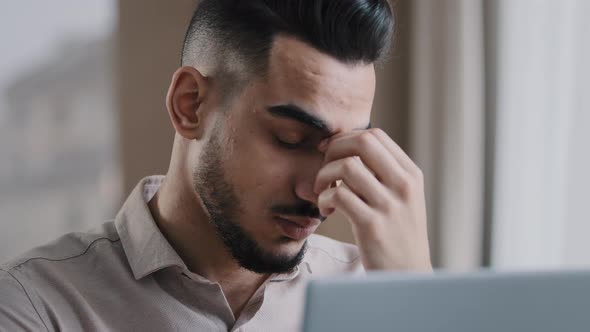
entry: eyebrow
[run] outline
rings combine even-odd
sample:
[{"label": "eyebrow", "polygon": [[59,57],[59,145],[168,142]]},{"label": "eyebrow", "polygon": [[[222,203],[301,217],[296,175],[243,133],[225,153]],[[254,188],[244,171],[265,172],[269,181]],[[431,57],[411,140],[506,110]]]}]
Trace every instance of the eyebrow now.
[{"label": "eyebrow", "polygon": [[[291,104],[283,105],[272,106],[267,109],[273,115],[279,117],[291,119],[297,121],[314,128],[320,131],[329,136],[332,136],[334,133],[330,126],[322,119],[299,107],[299,106]],[[356,130],[368,129],[372,128],[370,122],[366,128],[360,128]]]},{"label": "eyebrow", "polygon": [[328,135],[332,135],[332,130],[327,124],[324,120],[306,111],[298,106],[291,104],[286,105],[271,106],[267,110],[273,115],[278,117],[291,119],[297,121],[314,128]]}]

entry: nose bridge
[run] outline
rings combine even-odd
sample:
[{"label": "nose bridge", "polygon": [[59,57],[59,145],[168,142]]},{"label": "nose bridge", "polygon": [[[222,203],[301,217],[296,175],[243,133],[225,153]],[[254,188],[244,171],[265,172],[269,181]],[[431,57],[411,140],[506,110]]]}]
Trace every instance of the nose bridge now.
[{"label": "nose bridge", "polygon": [[317,204],[317,199],[318,195],[314,193],[313,187],[318,173],[323,164],[323,154],[319,153],[315,153],[314,155],[307,158],[305,160],[301,165],[297,165],[296,170],[297,175],[296,176],[295,192],[299,198]]}]

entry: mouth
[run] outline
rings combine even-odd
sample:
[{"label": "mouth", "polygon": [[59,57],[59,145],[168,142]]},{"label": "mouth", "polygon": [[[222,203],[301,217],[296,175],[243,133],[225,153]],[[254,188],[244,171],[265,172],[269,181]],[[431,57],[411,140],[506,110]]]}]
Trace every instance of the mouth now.
[{"label": "mouth", "polygon": [[321,222],[318,218],[303,217],[285,216],[275,216],[274,219],[278,227],[284,235],[294,240],[302,240],[310,236],[317,228]]}]

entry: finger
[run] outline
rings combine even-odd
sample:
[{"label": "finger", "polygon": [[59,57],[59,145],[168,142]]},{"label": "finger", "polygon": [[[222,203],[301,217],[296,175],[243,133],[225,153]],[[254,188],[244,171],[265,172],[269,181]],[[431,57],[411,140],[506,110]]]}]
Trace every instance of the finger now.
[{"label": "finger", "polygon": [[364,164],[374,173],[378,180],[390,188],[404,188],[408,182],[409,177],[408,173],[385,147],[377,137],[367,131],[363,131],[363,133],[347,135],[336,138],[329,143],[325,152],[324,162],[328,163],[335,160],[353,156],[359,156]]},{"label": "finger", "polygon": [[318,199],[318,206],[322,215],[328,215],[331,208],[332,209],[336,209],[345,215],[350,221],[355,223],[366,222],[369,218],[372,209],[356,195],[345,185],[340,185],[340,186],[328,189],[321,193]]},{"label": "finger", "polygon": [[412,174],[417,170],[419,170],[419,168],[414,162],[398,144],[388,135],[382,130],[378,128],[373,128],[368,131],[376,136],[379,140],[386,148],[398,161],[403,168],[407,171]]},{"label": "finger", "polygon": [[349,157],[337,160],[329,163],[322,168],[317,175],[313,190],[318,194],[327,188],[333,183],[342,180],[354,194],[358,196],[366,203],[370,206],[378,208],[383,206],[387,201],[387,197],[389,194],[382,184],[375,177],[362,163],[360,160],[354,157]]},{"label": "finger", "polygon": [[[386,133],[382,129],[378,128],[372,128],[367,130],[350,132],[342,133],[337,134],[331,137],[326,143],[338,139],[350,136],[357,136],[365,132],[369,132],[376,136],[379,140],[393,156],[397,159],[400,164],[405,170],[411,174],[420,173],[421,171],[420,169],[401,147]],[[324,144],[324,149],[327,149],[328,144]]]}]

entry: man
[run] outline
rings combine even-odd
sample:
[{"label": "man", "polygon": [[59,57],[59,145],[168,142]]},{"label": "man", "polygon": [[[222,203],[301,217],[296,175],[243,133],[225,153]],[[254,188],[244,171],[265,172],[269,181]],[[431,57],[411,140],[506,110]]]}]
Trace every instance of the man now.
[{"label": "man", "polygon": [[[174,73],[167,97],[167,110],[176,132],[168,175],[143,179],[131,195],[114,221],[89,232],[69,234],[0,267],[0,325],[4,330],[63,331],[283,331],[296,330],[301,322],[304,287],[309,278],[369,270],[430,271],[422,174],[406,154],[382,130],[370,129],[369,121],[375,88],[374,65],[388,49],[393,29],[392,14],[386,0],[205,0],[197,7],[185,39],[181,67]],[[336,209],[344,214],[353,227],[357,247],[312,234],[320,223]]]}]

